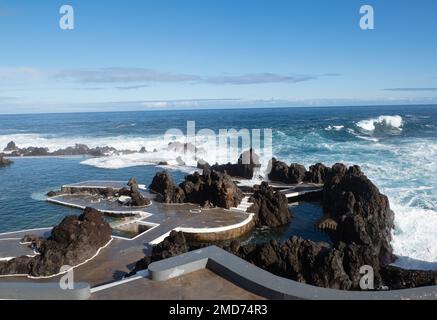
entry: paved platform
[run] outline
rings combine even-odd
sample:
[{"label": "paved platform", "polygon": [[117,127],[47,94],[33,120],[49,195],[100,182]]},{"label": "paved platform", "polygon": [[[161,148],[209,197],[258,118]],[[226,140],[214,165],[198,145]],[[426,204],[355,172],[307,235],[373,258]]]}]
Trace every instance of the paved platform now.
[{"label": "paved platform", "polygon": [[96,292],[91,295],[91,300],[121,300],[125,299],[130,300],[259,300],[264,298],[250,292],[241,288],[211,271],[205,269],[185,275],[181,277],[163,282],[158,282],[145,278],[137,280],[118,286]]}]

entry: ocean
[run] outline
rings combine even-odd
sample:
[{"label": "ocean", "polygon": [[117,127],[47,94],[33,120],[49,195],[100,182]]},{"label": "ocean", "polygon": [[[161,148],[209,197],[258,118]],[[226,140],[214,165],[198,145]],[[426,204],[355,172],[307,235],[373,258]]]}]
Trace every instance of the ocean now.
[{"label": "ocean", "polygon": [[[4,149],[9,141],[14,141],[20,148],[32,146],[47,147],[52,151],[77,144],[85,144],[90,147],[110,146],[120,150],[136,150],[134,153],[96,158],[82,157],[57,157],[15,158],[13,166],[0,168],[0,232],[50,226],[59,222],[67,214],[78,214],[77,210],[60,207],[44,202],[44,195],[47,191],[58,188],[64,184],[93,179],[108,180],[125,180],[135,176],[140,183],[149,184],[155,172],[164,167],[155,165],[160,161],[167,161],[169,165],[163,169],[170,170],[177,181],[181,181],[187,172],[192,172],[196,163],[194,158],[184,157],[185,166],[175,161],[181,151],[168,150],[168,143],[162,138],[167,129],[176,128],[185,133],[188,121],[195,121],[197,131],[206,128],[217,132],[221,129],[272,129],[272,151],[274,156],[285,162],[297,162],[308,166],[320,161],[329,166],[337,162],[360,165],[368,177],[389,197],[391,206],[395,213],[395,226],[392,243],[396,254],[401,257],[396,264],[408,268],[437,269],[437,166],[437,106],[373,106],[369,107],[283,108],[179,111],[181,110],[132,112],[13,115],[0,115],[0,149]],[[220,160],[227,150],[207,150],[204,145],[203,156],[206,161]],[[308,207],[304,207],[299,214],[308,214]],[[137,152],[143,147],[147,148],[147,153]]]}]

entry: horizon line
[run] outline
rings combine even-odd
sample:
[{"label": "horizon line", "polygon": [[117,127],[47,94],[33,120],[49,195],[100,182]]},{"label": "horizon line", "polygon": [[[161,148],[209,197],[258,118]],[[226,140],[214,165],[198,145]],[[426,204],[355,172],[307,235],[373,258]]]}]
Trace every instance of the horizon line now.
[{"label": "horizon line", "polygon": [[427,107],[437,107],[437,103],[413,103],[409,104],[369,104],[347,105],[319,105],[297,106],[274,106],[268,107],[264,106],[226,107],[221,108],[217,107],[202,107],[174,108],[162,109],[158,108],[140,109],[109,111],[70,111],[48,112],[40,112],[6,113],[0,112],[0,116],[29,115],[41,115],[48,114],[46,115],[66,114],[99,113],[97,114],[106,113],[120,113],[135,112],[178,111],[193,111],[216,110],[239,110],[262,109],[283,109],[330,108],[339,108],[380,107]]}]

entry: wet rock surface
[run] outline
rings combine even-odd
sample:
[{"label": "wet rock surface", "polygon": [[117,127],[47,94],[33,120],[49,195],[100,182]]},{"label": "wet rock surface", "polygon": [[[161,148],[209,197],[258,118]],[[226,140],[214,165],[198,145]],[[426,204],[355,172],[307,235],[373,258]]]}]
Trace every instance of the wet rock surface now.
[{"label": "wet rock surface", "polygon": [[23,241],[31,241],[34,249],[39,254],[34,257],[20,257],[7,261],[0,262],[0,275],[29,275],[34,277],[47,276],[51,276],[60,272],[62,266],[74,266],[84,262],[92,257],[97,253],[99,249],[106,245],[111,239],[112,230],[99,211],[91,208],[86,208],[81,216],[68,216],[58,225],[54,227],[48,239],[34,237],[30,235],[24,237]]}]

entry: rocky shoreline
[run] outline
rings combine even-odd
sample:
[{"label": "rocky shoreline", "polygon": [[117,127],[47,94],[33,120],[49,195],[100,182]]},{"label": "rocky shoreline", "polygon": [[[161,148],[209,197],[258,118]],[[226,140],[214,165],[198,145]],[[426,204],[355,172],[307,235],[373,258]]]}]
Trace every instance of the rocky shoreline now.
[{"label": "rocky shoreline", "polygon": [[[295,163],[289,165],[274,158],[270,162],[269,181],[287,184],[312,183],[321,185],[322,191],[312,195],[311,201],[319,201],[325,214],[314,226],[328,235],[332,243],[317,242],[294,236],[282,242],[275,241],[253,244],[238,240],[210,243],[193,243],[187,240],[183,233],[174,231],[162,242],[152,248],[151,254],[136,262],[134,271],[145,269],[151,263],[213,244],[261,268],[279,276],[321,287],[345,290],[360,290],[361,270],[363,266],[372,267],[374,274],[374,285],[376,290],[410,288],[437,284],[437,271],[404,270],[391,265],[396,259],[391,243],[394,226],[394,214],[390,207],[389,200],[363,172],[359,166],[349,166],[338,163],[328,167],[320,163],[310,166],[308,170],[302,165]],[[47,240],[28,236],[23,240],[31,243],[37,253],[36,257],[22,257],[0,262],[0,275],[13,274],[27,274],[35,277],[56,274],[63,264],[75,265],[89,259],[100,248],[111,239],[111,229],[96,210],[87,208],[80,217],[66,217]],[[180,184],[176,184],[168,172],[158,172],[148,188],[157,194],[157,200],[169,204],[193,203],[205,208],[218,207],[228,209],[238,206],[246,195],[235,183],[233,179],[253,177],[259,167],[259,157],[250,149],[241,155],[235,164],[220,165],[198,164],[202,171],[187,175]],[[293,215],[284,194],[270,186],[267,181],[250,189],[250,206],[246,212],[254,214],[254,223],[257,228],[276,228],[292,223]],[[105,189],[91,190],[104,197],[124,197],[127,201],[124,205],[145,206],[151,202],[139,192],[137,181],[132,178],[127,187],[119,190]],[[80,191],[63,189],[57,192],[49,192],[48,197],[68,193],[75,194]]]},{"label": "rocky shoreline", "polygon": [[[346,290],[360,290],[361,267],[370,266],[374,270],[374,289],[400,289],[437,284],[437,272],[430,271],[405,270],[389,265],[396,260],[391,245],[391,233],[394,227],[394,214],[390,207],[388,199],[364,174],[358,166],[347,167],[343,164],[336,164],[329,168],[321,164],[312,165],[309,170],[298,164],[287,165],[272,158],[272,171],[269,176],[271,180],[289,184],[302,182],[323,183],[323,191],[319,196],[319,200],[330,223],[321,225],[332,241],[331,245],[324,243],[307,240],[294,236],[283,242],[272,241],[260,244],[246,244],[237,240],[223,243],[189,243],[185,238],[183,233],[174,232],[161,243],[153,248],[152,253],[137,262],[135,270],[143,269],[153,262],[213,244],[218,246],[274,274],[297,281],[322,287]],[[253,195],[250,201],[254,203],[247,211],[256,213],[257,226],[275,227],[291,223],[292,216],[288,209],[288,201],[273,191],[266,181],[259,186],[255,186]],[[239,163],[232,166],[233,173]],[[223,168],[224,174],[228,172]],[[167,193],[163,187],[162,192]]]}]

